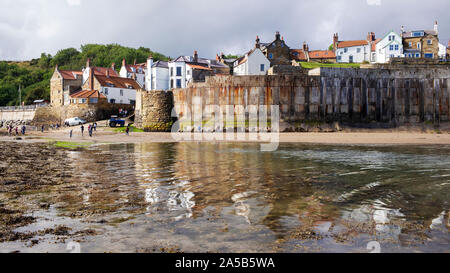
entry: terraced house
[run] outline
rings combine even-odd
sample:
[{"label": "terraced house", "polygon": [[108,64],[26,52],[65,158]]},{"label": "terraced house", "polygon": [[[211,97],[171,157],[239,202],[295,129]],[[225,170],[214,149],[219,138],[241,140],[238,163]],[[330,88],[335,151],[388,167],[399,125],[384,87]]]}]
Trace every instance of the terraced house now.
[{"label": "terraced house", "polygon": [[197,50],[196,52],[195,50],[193,56],[181,56],[172,61],[168,63],[169,71],[169,88],[186,88],[189,83],[193,82],[204,81],[206,76],[211,76],[220,74],[225,75],[229,75],[230,73],[229,67],[217,60],[213,60],[204,58],[199,58]]},{"label": "terraced house", "polygon": [[366,40],[355,40],[339,41],[338,33],[334,34],[333,39],[333,50],[336,55],[336,59],[337,63],[357,63],[370,62],[373,56],[372,53],[372,46],[376,41],[374,32],[369,32],[368,36]]},{"label": "terraced house", "polygon": [[95,75],[95,73],[91,73],[92,80],[86,81],[83,85],[82,90],[97,90],[106,97],[108,103],[117,104],[134,104],[136,101],[136,91],[141,89],[140,85],[133,79],[119,77],[110,75],[108,69],[105,75]]},{"label": "terraced house", "polygon": [[433,30],[424,30],[404,31],[404,28],[402,26],[402,37],[403,41],[404,53],[405,57],[410,58],[430,58],[437,59],[439,56],[439,47],[438,28],[438,24],[436,20]]}]

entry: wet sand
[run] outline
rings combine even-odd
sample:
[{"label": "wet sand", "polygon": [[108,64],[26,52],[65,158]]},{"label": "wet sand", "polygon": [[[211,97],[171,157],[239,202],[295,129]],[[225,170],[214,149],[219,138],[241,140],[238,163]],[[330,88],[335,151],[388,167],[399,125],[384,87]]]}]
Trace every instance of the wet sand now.
[{"label": "wet sand", "polygon": [[[427,145],[450,144],[450,133],[431,131],[426,132],[408,131],[382,130],[363,130],[356,132],[315,133],[279,133],[279,143],[309,143],[319,144],[368,145],[372,144],[411,145]],[[123,133],[118,133],[109,128],[100,127],[91,139],[86,131],[82,137],[79,127],[72,127],[73,131],[73,138],[69,137],[70,128],[65,128],[53,131],[42,132],[28,132],[24,138],[20,136],[22,141],[27,142],[69,141],[74,142],[107,143],[165,143],[189,141],[198,142],[209,142],[204,135],[202,140],[198,140],[194,134],[187,133],[179,134],[179,138],[184,140],[178,140],[169,133],[147,133],[133,132],[128,136]],[[250,139],[247,133],[243,139],[225,140],[214,140],[217,142],[269,142],[260,138],[256,140]],[[3,135],[0,135],[0,141],[13,141],[17,138]]]}]

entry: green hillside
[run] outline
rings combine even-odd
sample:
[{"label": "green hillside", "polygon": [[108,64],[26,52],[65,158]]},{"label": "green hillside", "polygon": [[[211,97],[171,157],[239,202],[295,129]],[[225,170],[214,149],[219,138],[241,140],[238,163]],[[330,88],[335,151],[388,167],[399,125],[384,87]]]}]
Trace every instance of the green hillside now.
[{"label": "green hillside", "polygon": [[122,61],[125,57],[127,63],[133,63],[135,59],[139,63],[145,63],[150,53],[155,60],[168,60],[168,58],[162,54],[152,51],[148,48],[141,47],[137,49],[123,46],[116,44],[103,45],[95,44],[82,45],[80,50],[73,48],[69,48],[58,51],[55,56],[46,53],[42,53],[40,58],[25,62],[12,62],[0,61],[0,106],[6,106],[19,105],[19,95],[18,90],[20,84],[22,91],[22,100],[26,104],[30,104],[37,99],[43,99],[50,100],[50,79],[57,63],[62,70],[81,70],[86,64],[87,58],[91,58],[91,63],[95,66],[110,67],[112,63],[116,63],[116,69],[120,69]]}]

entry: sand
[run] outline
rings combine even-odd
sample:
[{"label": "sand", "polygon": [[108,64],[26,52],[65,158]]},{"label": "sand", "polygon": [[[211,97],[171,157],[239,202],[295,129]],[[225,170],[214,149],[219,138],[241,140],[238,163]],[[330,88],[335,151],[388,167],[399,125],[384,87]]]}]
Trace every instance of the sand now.
[{"label": "sand", "polygon": [[[450,132],[441,133],[433,132],[410,132],[386,130],[378,130],[374,131],[348,132],[322,133],[279,133],[279,143],[303,143],[326,144],[354,144],[358,145],[369,144],[388,144],[403,145],[450,144]],[[19,141],[30,142],[65,141],[78,142],[105,143],[136,143],[159,142],[163,143],[168,142],[180,142],[169,133],[143,133],[133,132],[128,136],[123,133],[118,133],[109,128],[103,127],[98,128],[91,139],[86,131],[82,137],[79,126],[52,131],[40,132],[29,132]],[[267,142],[267,140],[250,140],[248,134],[241,140],[225,140],[229,142]],[[185,141],[192,141],[199,142],[199,140],[194,138],[193,134],[186,133],[181,135]],[[0,136],[0,141],[16,141],[14,137],[4,136]],[[69,133],[72,128],[73,132],[73,137],[69,138]],[[211,141],[206,139],[201,140],[202,141]]]}]

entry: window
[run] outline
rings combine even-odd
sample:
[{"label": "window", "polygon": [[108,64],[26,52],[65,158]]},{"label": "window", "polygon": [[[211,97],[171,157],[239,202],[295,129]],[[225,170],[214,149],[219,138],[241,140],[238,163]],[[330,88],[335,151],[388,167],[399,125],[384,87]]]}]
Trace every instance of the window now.
[{"label": "window", "polygon": [[427,44],[429,45],[432,45],[432,40],[427,40]]},{"label": "window", "polygon": [[177,67],[176,70],[176,76],[182,76],[182,68],[181,67]]},{"label": "window", "polygon": [[357,48],[357,53],[360,53],[361,52],[361,48]]},{"label": "window", "polygon": [[171,67],[170,70],[170,75],[173,76],[173,67]]},{"label": "window", "polygon": [[413,35],[411,36],[416,37],[420,37],[424,35],[424,33],[422,32],[413,32]]},{"label": "window", "polygon": [[115,99],[111,99],[110,102],[110,103],[115,104]]},{"label": "window", "polygon": [[262,64],[260,66],[260,71],[263,72],[265,71],[265,66],[266,65]]},{"label": "window", "polygon": [[421,44],[419,42],[417,45],[418,50],[419,49],[421,49]]},{"label": "window", "polygon": [[181,88],[182,87],[181,84],[181,79],[178,79],[176,80],[177,88]]},{"label": "window", "polygon": [[417,57],[415,58],[420,58],[420,54],[418,53],[417,52],[415,56]]},{"label": "window", "polygon": [[409,44],[409,47],[412,47],[412,42],[409,42],[408,46]]},{"label": "window", "polygon": [[349,62],[352,63],[353,63],[353,57],[351,54],[349,57]]},{"label": "window", "polygon": [[273,59],[273,54],[271,53],[269,53],[269,59]]},{"label": "window", "polygon": [[170,88],[172,89],[174,87],[173,83],[173,79],[171,79],[170,82]]},{"label": "window", "polygon": [[390,45],[389,48],[390,51],[393,51],[394,50],[394,46],[392,45]]},{"label": "window", "polygon": [[341,56],[337,56],[337,60],[340,61],[342,60],[342,57]]},{"label": "window", "polygon": [[104,94],[107,95],[108,95],[108,88],[105,88],[104,90]]},{"label": "window", "polygon": [[426,58],[433,58],[433,53],[425,53],[424,56]]},{"label": "window", "polygon": [[395,50],[398,51],[399,49],[399,45],[395,45]]},{"label": "window", "polygon": [[98,98],[90,98],[89,101],[89,103],[95,104],[98,103]]},{"label": "window", "polygon": [[347,53],[348,52],[348,48],[345,48],[344,51],[344,53]]},{"label": "window", "polygon": [[187,75],[191,76],[189,75],[191,75],[191,70],[187,70]]},{"label": "window", "polygon": [[123,90],[121,88],[120,92],[120,96],[123,96]]},{"label": "window", "polygon": [[298,56],[298,53],[296,52],[293,53],[294,56]]}]

